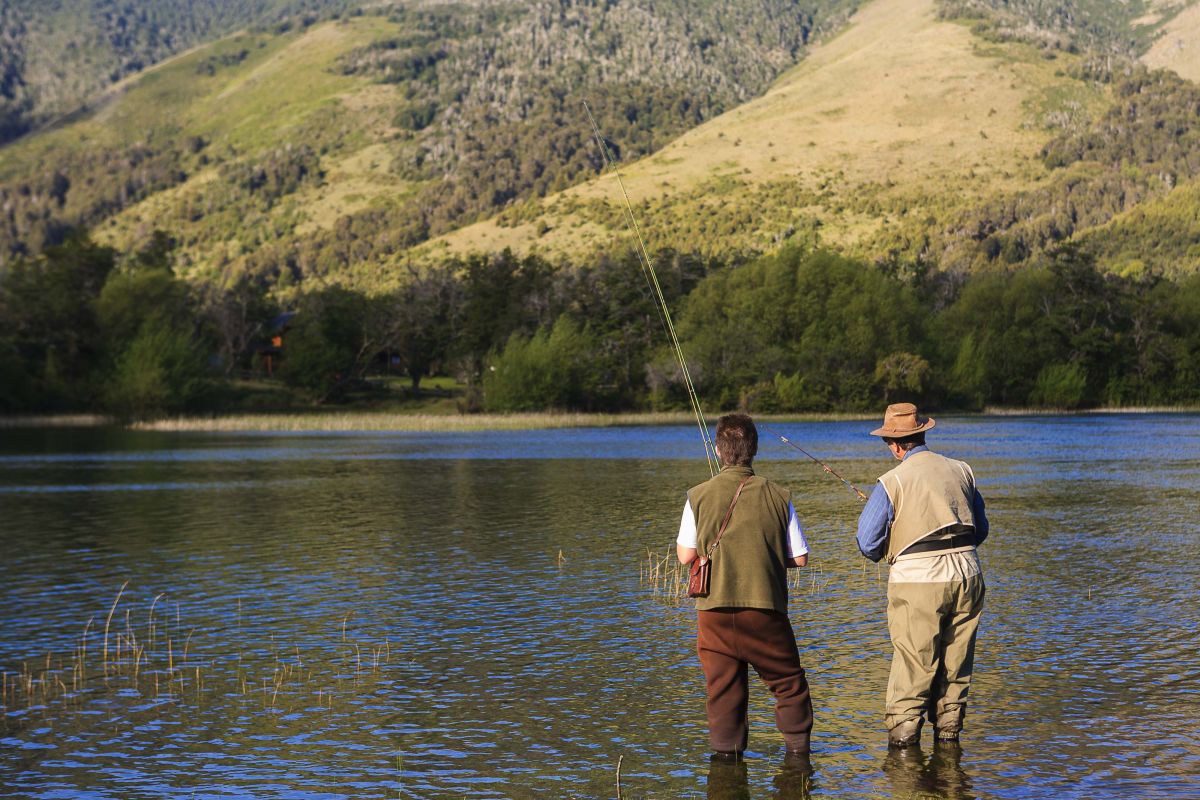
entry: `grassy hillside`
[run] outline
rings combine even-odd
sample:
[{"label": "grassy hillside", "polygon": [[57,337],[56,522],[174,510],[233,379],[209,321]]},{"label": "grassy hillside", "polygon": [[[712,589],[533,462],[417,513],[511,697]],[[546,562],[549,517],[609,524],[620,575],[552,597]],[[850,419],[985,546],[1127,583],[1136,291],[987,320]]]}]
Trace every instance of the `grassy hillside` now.
[{"label": "grassy hillside", "polygon": [[[1200,95],[1193,83],[1141,73],[1132,62],[1078,47],[1074,38],[1004,35],[1002,27],[942,18],[929,0],[902,0],[865,6],[838,37],[818,48],[763,96],[685,135],[654,156],[622,168],[652,245],[722,255],[767,251],[790,237],[813,239],[870,260],[968,270],[1027,262],[1057,243],[1074,238],[1086,241],[1110,268],[1124,270],[1129,262],[1172,276],[1196,269],[1194,228],[1184,221],[1200,214],[1194,182],[1200,173]],[[611,177],[514,210],[441,238],[421,251],[425,258],[506,247],[552,254],[578,253],[581,246],[604,250],[625,237],[618,192]],[[1116,37],[1094,29],[1089,36],[1111,44]]]},{"label": "grassy hillside", "polygon": [[248,274],[272,285],[335,279],[379,286],[401,282],[409,264],[505,248],[580,261],[628,244],[613,176],[594,177],[602,164],[581,106],[591,103],[607,140],[620,154],[627,185],[652,246],[726,260],[773,249],[791,238],[814,241],[878,262],[960,269],[1025,263],[1056,241],[1084,238],[1118,270],[1159,233],[1182,237],[1154,250],[1145,266],[1166,273],[1192,270],[1186,211],[1193,208],[1200,147],[1190,84],[1138,77],[1126,57],[1147,50],[1146,61],[1187,67],[1186,49],[1160,50],[1194,15],[1190,8],[1136,2],[1002,3],[997,0],[875,0],[857,9],[853,0],[816,0],[804,9],[791,2],[640,0],[602,5],[481,2],[377,7],[330,22],[240,33],[183,53],[114,86],[82,113],[0,149],[0,262],[58,243],[77,225],[124,252],[138,248],[160,229],[177,240],[176,265],[195,278],[222,279]]},{"label": "grassy hillside", "polygon": [[0,150],[0,196],[9,218],[0,222],[0,256],[35,252],[62,239],[66,228],[84,224],[118,247],[134,246],[157,227],[180,240],[182,264],[204,274],[250,272],[272,280],[320,276],[365,263],[387,262],[432,235],[487,216],[513,201],[540,196],[596,174],[600,161],[577,114],[588,97],[618,150],[631,156],[655,151],[677,134],[765,89],[773,77],[800,58],[809,41],[843,21],[850,0],[822,0],[803,7],[784,0],[749,5],[731,0],[682,5],[674,0],[633,0],[619,4],[432,3],[391,7],[286,32],[240,34],[167,61],[108,93],[92,111]]},{"label": "grassy hillside", "polygon": [[[696,241],[716,250],[763,249],[792,234],[816,229],[824,242],[872,253],[898,236],[909,218],[941,217],[993,193],[1033,185],[1048,178],[1038,154],[1049,136],[1096,113],[1106,100],[1101,90],[1064,74],[1064,59],[1048,61],[1026,44],[997,45],[981,41],[962,24],[938,20],[933,0],[892,0],[867,4],[838,37],[817,48],[803,63],[779,79],[768,93],[688,133],[650,158],[624,167],[624,178],[656,245],[682,247]],[[445,236],[432,246],[446,253],[507,246],[568,253],[583,242],[603,249],[621,229],[614,182],[605,178],[521,210]]]},{"label": "grassy hillside", "polygon": [[1157,37],[1142,58],[1143,62],[1152,67],[1172,69],[1183,77],[1193,81],[1200,81],[1200,6],[1192,5],[1182,10],[1159,28]]},{"label": "grassy hillside", "polygon": [[169,0],[0,0],[0,123],[0,143],[85,106],[106,87],[186,49],[248,26],[305,24],[347,8],[346,0],[210,0],[200,3]]}]

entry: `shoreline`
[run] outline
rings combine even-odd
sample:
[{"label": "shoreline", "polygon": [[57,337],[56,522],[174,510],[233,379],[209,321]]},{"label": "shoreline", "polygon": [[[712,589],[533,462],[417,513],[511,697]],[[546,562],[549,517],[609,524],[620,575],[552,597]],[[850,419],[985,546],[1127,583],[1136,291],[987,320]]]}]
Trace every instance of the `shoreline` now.
[{"label": "shoreline", "polygon": [[[561,428],[594,428],[672,425],[696,425],[695,417],[687,412],[578,413],[538,412],[511,414],[446,415],[367,411],[350,412],[233,414],[220,416],[177,417],[122,425],[107,417],[90,414],[43,415],[0,417],[0,429],[124,427],[131,430],[166,432],[350,432],[356,431],[445,432],[496,430],[539,430]],[[951,416],[981,417],[1030,416],[1080,416],[1094,414],[1136,414],[1199,413],[1199,406],[1138,406],[1134,407],[1111,407],[1079,410],[987,407],[981,412],[939,412]],[[756,414],[754,419],[766,422],[823,422],[877,420],[878,413],[829,412],[804,414]],[[716,415],[706,416],[706,423],[715,424]]]}]

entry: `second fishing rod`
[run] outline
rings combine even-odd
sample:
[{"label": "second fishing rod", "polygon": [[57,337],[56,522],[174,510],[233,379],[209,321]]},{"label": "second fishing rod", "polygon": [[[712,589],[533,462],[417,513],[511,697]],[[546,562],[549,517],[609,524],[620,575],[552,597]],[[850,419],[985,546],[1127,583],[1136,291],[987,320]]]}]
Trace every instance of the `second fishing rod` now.
[{"label": "second fishing rod", "polygon": [[[650,256],[616,160],[606,143],[588,104],[584,102],[584,108],[605,164],[614,174],[621,191],[626,221],[636,240],[636,250],[640,266],[656,300],[656,307],[682,375],[691,408],[701,434],[710,474],[715,475],[721,466],[714,445],[708,431],[692,377],[652,260]],[[817,464],[828,474],[842,482],[862,502],[868,498],[861,490],[826,464],[781,434],[768,431],[764,426],[763,430],[778,438],[785,444],[800,452]]]}]

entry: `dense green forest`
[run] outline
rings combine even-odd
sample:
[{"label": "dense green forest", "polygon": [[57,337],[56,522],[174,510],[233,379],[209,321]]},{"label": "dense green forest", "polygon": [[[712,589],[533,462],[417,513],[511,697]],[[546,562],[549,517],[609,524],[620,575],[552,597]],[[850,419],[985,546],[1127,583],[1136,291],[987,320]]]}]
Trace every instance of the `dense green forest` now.
[{"label": "dense green forest", "polygon": [[[677,365],[667,348],[656,304],[632,253],[583,264],[556,264],[507,252],[447,262],[417,274],[394,292],[370,295],[340,286],[305,287],[282,309],[262,285],[244,280],[225,288],[185,283],[171,272],[172,239],[159,233],[145,250],[122,255],[75,235],[36,258],[21,259],[0,280],[0,407],[9,412],[96,410],[124,419],[230,410],[232,378],[263,371],[258,345],[281,333],[284,341],[273,380],[309,404],[337,404],[387,370],[407,373],[414,396],[429,374],[454,375],[466,384],[461,410],[502,412],[553,409],[604,411],[683,408],[687,404]],[[668,305],[678,310],[678,330],[698,390],[707,407],[777,413],[864,409],[905,397],[935,408],[976,409],[988,405],[1076,408],[1100,405],[1180,404],[1200,402],[1200,275],[1174,282],[1151,276],[1120,277],[1098,271],[1087,252],[1066,245],[1018,272],[988,271],[966,277],[930,272],[907,275],[819,250],[793,246],[742,264],[723,264],[678,253],[660,253],[655,261]],[[292,312],[287,329],[277,328],[280,310]]]},{"label": "dense green forest", "polygon": [[1110,70],[1115,56],[1119,63],[1136,55],[1150,43],[1158,25],[1172,18],[1186,7],[1182,4],[1166,5],[1140,0],[1114,2],[1108,0],[956,0],[940,0],[939,12],[944,18],[971,20],[976,33],[991,41],[1019,41],[1033,44],[1048,51],[1088,52],[1094,59],[1093,66]]},{"label": "dense green forest", "polygon": [[[1110,256],[1105,263],[1116,271],[1147,268],[1166,273],[1192,272],[1200,263],[1196,249],[1200,242],[1191,231],[1169,228],[1157,217],[1146,216],[1122,221],[1118,234],[1100,227],[1149,200],[1159,200],[1182,184],[1189,184],[1200,176],[1200,86],[1168,71],[1131,66],[1113,81],[1113,102],[1095,121],[1052,138],[1040,154],[1054,178],[1040,189],[1012,193],[967,211],[921,244],[939,254],[936,260],[945,267],[973,269],[995,263],[1019,265],[1083,231],[1095,252]],[[1185,213],[1200,217],[1200,206],[1192,205]],[[1191,195],[1180,193],[1176,201],[1187,203]]]}]

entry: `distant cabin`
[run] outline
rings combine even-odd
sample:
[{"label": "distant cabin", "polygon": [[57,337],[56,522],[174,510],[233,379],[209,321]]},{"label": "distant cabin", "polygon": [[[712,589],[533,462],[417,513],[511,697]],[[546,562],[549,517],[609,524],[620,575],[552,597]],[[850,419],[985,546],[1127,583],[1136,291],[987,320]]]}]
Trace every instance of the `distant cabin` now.
[{"label": "distant cabin", "polygon": [[272,377],[278,360],[282,354],[285,336],[291,326],[291,322],[296,317],[296,312],[290,311],[279,314],[265,325],[266,337],[255,344],[253,351],[255,355],[259,357],[268,377]]}]

